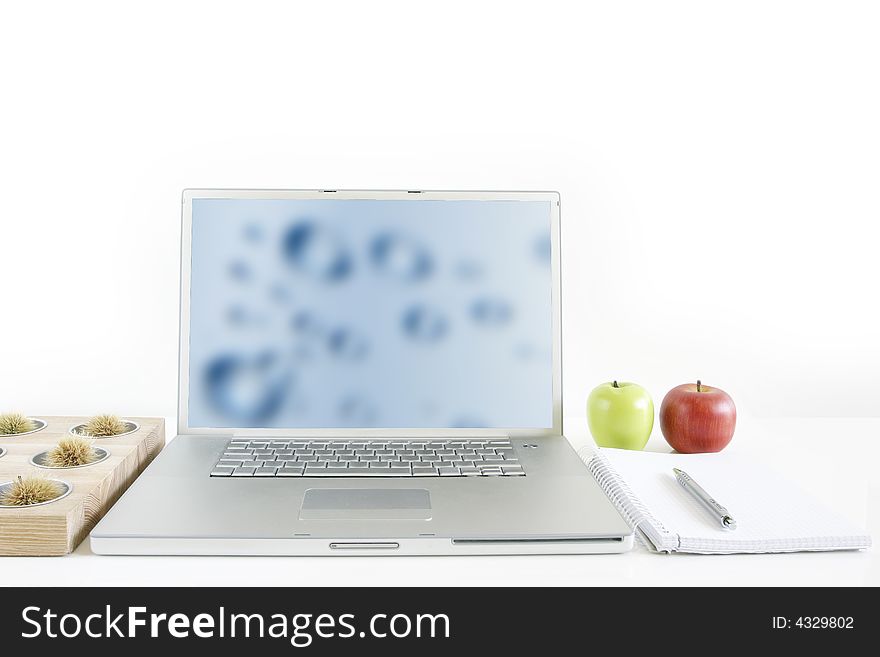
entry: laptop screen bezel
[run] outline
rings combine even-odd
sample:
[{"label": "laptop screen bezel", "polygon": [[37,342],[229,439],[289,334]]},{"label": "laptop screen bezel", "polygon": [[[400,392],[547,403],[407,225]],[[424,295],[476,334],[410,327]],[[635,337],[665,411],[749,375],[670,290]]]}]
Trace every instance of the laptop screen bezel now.
[{"label": "laptop screen bezel", "polygon": [[[278,436],[331,438],[372,437],[402,437],[421,438],[444,437],[495,437],[504,436],[530,438],[562,435],[561,308],[560,202],[558,192],[521,191],[517,192],[498,191],[324,190],[196,189],[185,189],[182,196],[178,405],[178,433],[188,435]],[[473,200],[548,201],[550,205],[551,234],[552,378],[552,426],[547,428],[498,427],[492,428],[315,428],[194,427],[189,425],[188,401],[189,389],[190,297],[192,257],[192,202],[197,199],[283,199],[316,200],[332,199],[383,200]]]}]

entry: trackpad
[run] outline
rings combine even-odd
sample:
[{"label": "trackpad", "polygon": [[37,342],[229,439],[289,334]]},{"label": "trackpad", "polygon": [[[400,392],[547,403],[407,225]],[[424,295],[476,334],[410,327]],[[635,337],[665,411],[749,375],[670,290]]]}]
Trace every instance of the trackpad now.
[{"label": "trackpad", "polygon": [[315,488],[306,490],[299,515],[301,519],[431,519],[430,493],[425,489],[349,489]]}]

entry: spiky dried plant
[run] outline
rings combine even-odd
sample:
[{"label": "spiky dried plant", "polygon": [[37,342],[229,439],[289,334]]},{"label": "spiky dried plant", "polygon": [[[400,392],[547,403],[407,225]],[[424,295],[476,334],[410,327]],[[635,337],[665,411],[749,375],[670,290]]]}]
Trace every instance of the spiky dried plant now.
[{"label": "spiky dried plant", "polygon": [[0,413],[0,434],[18,434],[32,431],[36,426],[32,420],[21,414],[16,412]]},{"label": "spiky dried plant", "polygon": [[81,436],[69,436],[61,439],[56,446],[47,452],[45,458],[45,465],[51,467],[62,468],[86,465],[97,460],[98,455],[91,441]]},{"label": "spiky dried plant", "polygon": [[64,490],[60,483],[38,475],[30,475],[26,477],[20,476],[5,490],[0,495],[0,505],[7,506],[26,506],[49,501],[61,496]]},{"label": "spiky dried plant", "polygon": [[105,414],[92,417],[85,426],[83,431],[86,435],[94,437],[107,437],[117,435],[126,432],[128,428],[127,424],[118,417],[114,415]]}]

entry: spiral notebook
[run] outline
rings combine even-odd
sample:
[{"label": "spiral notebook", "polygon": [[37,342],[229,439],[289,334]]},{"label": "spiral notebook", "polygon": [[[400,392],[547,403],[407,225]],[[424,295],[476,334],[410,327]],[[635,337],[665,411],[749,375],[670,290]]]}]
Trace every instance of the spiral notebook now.
[{"label": "spiral notebook", "polygon": [[[802,492],[771,471],[732,454],[705,454],[691,455],[652,453],[612,449],[595,449],[586,447],[579,454],[593,476],[641,541],[649,550],[666,553],[675,552],[713,554],[848,550],[869,548],[872,540],[864,531]],[[677,483],[672,473],[673,466],[684,470],[728,508],[737,523],[737,530],[724,530],[702,506]]]}]

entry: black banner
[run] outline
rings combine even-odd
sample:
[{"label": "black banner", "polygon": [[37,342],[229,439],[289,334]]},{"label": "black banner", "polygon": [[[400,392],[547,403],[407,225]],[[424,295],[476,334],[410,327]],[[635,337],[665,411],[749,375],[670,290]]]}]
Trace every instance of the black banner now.
[{"label": "black banner", "polygon": [[331,654],[360,649],[449,655],[450,650],[541,651],[566,646],[587,651],[618,646],[624,650],[677,648],[690,652],[714,651],[720,648],[793,648],[799,646],[845,648],[877,632],[868,592],[849,589],[531,589],[313,588],[231,589],[108,589],[5,589],[0,606],[0,645],[9,650],[39,648],[42,655],[51,650],[85,649],[91,654],[118,654],[130,645],[173,650],[212,649],[220,645],[267,654]]}]

